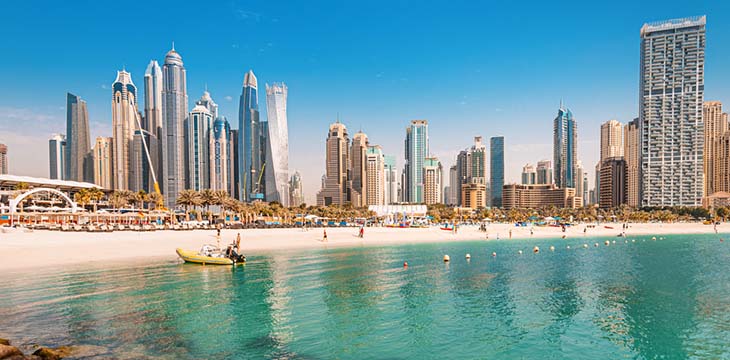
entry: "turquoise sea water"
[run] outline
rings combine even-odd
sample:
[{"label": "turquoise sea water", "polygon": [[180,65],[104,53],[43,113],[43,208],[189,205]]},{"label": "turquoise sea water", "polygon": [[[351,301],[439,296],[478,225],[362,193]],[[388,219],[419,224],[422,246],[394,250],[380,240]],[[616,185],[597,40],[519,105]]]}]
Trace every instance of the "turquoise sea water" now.
[{"label": "turquoise sea water", "polygon": [[[29,347],[33,342],[47,345],[86,344],[103,346],[100,356],[118,358],[161,358],[419,359],[627,359],[730,358],[730,244],[710,235],[684,236],[651,241],[650,237],[634,237],[635,243],[616,237],[616,245],[603,246],[604,239],[511,240],[320,250],[253,256],[244,268],[201,266],[168,262],[96,268],[39,269],[26,274],[0,273],[0,336]],[[452,256],[449,264],[442,263],[444,253]],[[541,248],[540,254],[532,254],[533,245]],[[463,256],[469,252],[473,258],[467,262]]]}]

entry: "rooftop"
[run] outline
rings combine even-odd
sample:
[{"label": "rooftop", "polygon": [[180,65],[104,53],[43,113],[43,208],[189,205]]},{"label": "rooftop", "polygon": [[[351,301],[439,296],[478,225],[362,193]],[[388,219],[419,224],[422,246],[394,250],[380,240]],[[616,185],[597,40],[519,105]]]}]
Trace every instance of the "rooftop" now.
[{"label": "rooftop", "polygon": [[699,26],[704,26],[706,23],[706,16],[698,16],[653,22],[644,24],[641,29],[641,35],[652,32],[668,30],[688,27]]},{"label": "rooftop", "polygon": [[103,189],[103,188],[95,184],[84,182],[69,181],[25,176],[9,175],[0,175],[0,188],[15,187],[13,186],[19,183],[25,183],[32,187],[44,187],[68,189],[79,188],[77,189],[86,188],[94,188]]}]

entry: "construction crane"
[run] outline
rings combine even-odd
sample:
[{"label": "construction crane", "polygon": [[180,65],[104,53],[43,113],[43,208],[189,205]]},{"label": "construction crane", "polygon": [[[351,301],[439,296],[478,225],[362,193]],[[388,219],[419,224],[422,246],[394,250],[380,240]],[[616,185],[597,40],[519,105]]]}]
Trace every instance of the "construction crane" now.
[{"label": "construction crane", "polygon": [[[150,154],[141,125],[140,120],[140,115],[135,116],[136,123],[140,132],[141,137],[143,145],[148,162],[150,170],[153,180],[153,185],[155,193],[159,195],[157,205],[160,210],[168,210],[164,207],[164,203],[162,199],[162,195],[160,189],[156,176],[155,170],[152,162]],[[137,109],[135,104],[135,112],[139,115]]]},{"label": "construction crane", "polygon": [[265,195],[260,193],[260,192],[262,177],[263,177],[266,163],[264,162],[262,165],[262,167],[258,177],[258,179],[250,195],[250,199],[253,200],[263,200]]}]

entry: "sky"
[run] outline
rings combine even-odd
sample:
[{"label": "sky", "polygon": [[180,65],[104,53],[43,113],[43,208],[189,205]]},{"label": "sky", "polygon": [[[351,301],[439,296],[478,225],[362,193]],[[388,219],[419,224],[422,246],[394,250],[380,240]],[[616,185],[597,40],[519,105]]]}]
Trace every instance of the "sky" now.
[{"label": "sky", "polygon": [[396,155],[399,170],[403,165],[405,129],[413,118],[429,120],[430,152],[442,161],[446,173],[459,151],[473,145],[473,136],[505,136],[505,183],[519,182],[522,165],[552,158],[552,125],[561,100],[571,109],[578,124],[578,155],[593,182],[593,170],[598,159],[600,124],[612,118],[624,123],[638,116],[639,30],[644,23],[707,14],[705,100],[730,101],[730,2],[724,1],[521,1],[285,1],[134,2],[8,0],[0,14],[3,36],[0,42],[0,142],[9,146],[9,169],[11,174],[48,177],[48,138],[54,133],[65,133],[65,92],[72,92],[87,100],[92,138],[111,135],[111,86],[118,70],[127,69],[142,93],[144,71],[152,58],[162,63],[173,42],[184,60],[190,109],[206,87],[234,128],[238,127],[238,103],[244,74],[251,68],[258,76],[261,117],[266,118],[264,83],[283,82],[289,87],[288,110],[291,172],[302,173],[306,203],[314,203],[323,171],[327,126],[339,117],[352,135],[360,129],[387,154]]}]

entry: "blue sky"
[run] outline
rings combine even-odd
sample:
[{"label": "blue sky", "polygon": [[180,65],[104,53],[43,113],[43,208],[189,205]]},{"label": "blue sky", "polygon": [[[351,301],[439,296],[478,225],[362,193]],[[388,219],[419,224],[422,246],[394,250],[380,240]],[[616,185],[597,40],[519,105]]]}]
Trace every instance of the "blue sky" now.
[{"label": "blue sky", "polygon": [[[47,139],[53,132],[65,132],[64,93],[70,91],[88,100],[92,136],[111,136],[111,85],[118,70],[125,66],[141,91],[144,70],[151,59],[162,61],[173,40],[186,65],[191,106],[207,85],[222,114],[237,128],[238,99],[244,72],[253,68],[260,84],[283,81],[289,86],[290,169],[302,171],[307,202],[313,202],[324,168],[324,143],[327,127],[338,115],[353,133],[361,128],[374,144],[382,145],[386,153],[394,154],[402,167],[404,130],[411,119],[427,119],[430,123],[431,151],[449,168],[459,150],[471,145],[473,136],[505,135],[507,181],[518,181],[522,165],[552,156],[552,122],[561,98],[573,112],[579,125],[579,159],[591,170],[598,159],[599,124],[613,118],[625,123],[638,115],[639,30],[644,22],[707,14],[706,99],[730,100],[730,3],[725,1],[664,1],[616,1],[601,3],[578,1],[421,1],[268,1],[176,2],[172,6],[163,2],[41,1],[7,1],[0,15],[4,37],[0,45],[0,141],[10,145],[10,173],[47,177]],[[260,96],[261,111],[265,113],[265,98]]]}]

